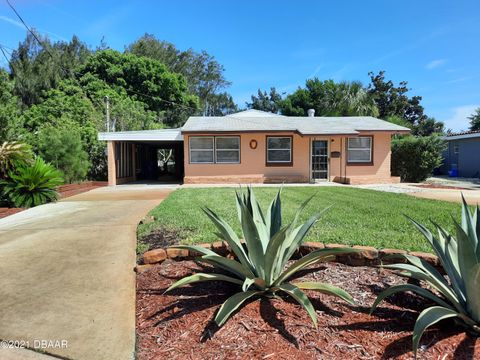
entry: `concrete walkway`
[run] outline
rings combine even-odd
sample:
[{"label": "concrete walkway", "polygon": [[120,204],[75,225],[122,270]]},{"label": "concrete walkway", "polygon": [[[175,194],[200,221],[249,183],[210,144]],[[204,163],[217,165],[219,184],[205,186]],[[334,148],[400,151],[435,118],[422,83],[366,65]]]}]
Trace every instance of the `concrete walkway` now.
[{"label": "concrete walkway", "polygon": [[31,209],[0,220],[0,341],[24,341],[32,350],[4,349],[4,343],[0,343],[0,359],[31,359],[46,360],[54,358],[50,354],[60,358],[93,360],[102,359],[128,360],[134,358],[135,330],[135,275],[133,270],[135,265],[136,227],[140,219],[170,193],[174,188],[165,186],[133,186],[126,188],[101,188],[66,199],[60,202]]}]

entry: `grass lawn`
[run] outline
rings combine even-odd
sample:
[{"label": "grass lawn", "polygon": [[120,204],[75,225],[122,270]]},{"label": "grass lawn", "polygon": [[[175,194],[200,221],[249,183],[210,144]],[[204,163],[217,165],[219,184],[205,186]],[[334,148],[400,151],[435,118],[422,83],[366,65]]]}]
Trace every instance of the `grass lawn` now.
[{"label": "grass lawn", "polygon": [[[415,251],[432,251],[425,239],[403,215],[405,214],[433,228],[428,220],[433,220],[453,232],[452,215],[459,221],[461,206],[457,204],[433,200],[420,199],[407,195],[345,187],[285,187],[282,192],[283,217],[284,223],[290,221],[299,205],[312,194],[316,194],[303,213],[303,219],[307,219],[312,214],[332,205],[312,230],[305,241],[373,246],[377,248],[394,248]],[[188,188],[175,191],[149,214],[155,217],[155,222],[140,225],[138,229],[139,239],[160,227],[177,231],[182,239],[182,243],[197,243],[212,242],[219,239],[214,235],[215,228],[206,215],[202,212],[201,207],[206,205],[222,216],[235,230],[240,236],[240,227],[238,222],[234,194],[235,188]],[[265,210],[279,188],[261,187],[255,189],[255,193]]]}]

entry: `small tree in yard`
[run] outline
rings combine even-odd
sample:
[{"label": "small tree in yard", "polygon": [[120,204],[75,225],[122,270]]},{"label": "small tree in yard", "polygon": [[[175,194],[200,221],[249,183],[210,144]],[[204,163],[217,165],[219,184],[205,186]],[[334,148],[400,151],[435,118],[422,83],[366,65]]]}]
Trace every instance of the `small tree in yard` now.
[{"label": "small tree in yard", "polygon": [[63,127],[58,127],[47,125],[42,128],[38,133],[36,149],[38,153],[41,157],[61,171],[65,182],[70,183],[85,179],[89,166],[88,156],[83,148],[81,138],[79,132],[75,131],[75,127],[71,128]]},{"label": "small tree in yard", "polygon": [[434,169],[440,166],[442,162],[442,152],[446,149],[445,141],[434,135],[427,137],[417,137],[409,136],[392,140],[392,174],[396,176],[400,176],[401,180],[405,182],[419,182],[423,181],[431,175]]}]

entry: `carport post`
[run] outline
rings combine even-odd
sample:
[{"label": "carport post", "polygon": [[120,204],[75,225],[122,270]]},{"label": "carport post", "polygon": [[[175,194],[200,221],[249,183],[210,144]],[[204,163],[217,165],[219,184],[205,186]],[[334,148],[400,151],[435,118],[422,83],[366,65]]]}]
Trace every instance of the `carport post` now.
[{"label": "carport post", "polygon": [[107,147],[108,175],[108,185],[111,186],[115,186],[116,184],[116,170],[115,149],[115,142],[113,141],[108,141],[107,143]]}]

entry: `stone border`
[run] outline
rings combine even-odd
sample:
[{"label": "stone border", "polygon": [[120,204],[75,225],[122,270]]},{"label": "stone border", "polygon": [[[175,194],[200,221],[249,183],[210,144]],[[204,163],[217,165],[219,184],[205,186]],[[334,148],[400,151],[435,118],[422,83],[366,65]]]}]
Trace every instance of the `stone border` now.
[{"label": "stone border", "polygon": [[[335,255],[328,257],[326,261],[333,262],[337,262],[353,266],[377,266],[375,265],[403,262],[403,261],[394,255],[409,254],[421,258],[437,268],[441,267],[438,257],[430,253],[420,252],[408,252],[404,250],[394,249],[377,249],[373,247],[355,245],[355,246],[336,244],[327,244],[312,242],[305,242],[300,247],[298,251],[294,254],[293,259],[304,256],[313,251],[326,248],[336,248],[345,247],[360,250],[359,252],[348,254]],[[163,262],[168,259],[177,260],[191,260],[201,254],[184,249],[160,248],[145,252],[142,257],[143,264],[139,264],[135,269],[137,272]],[[225,241],[216,241],[218,242],[208,243],[197,245],[206,248],[210,249],[223,256],[234,256]]]}]

